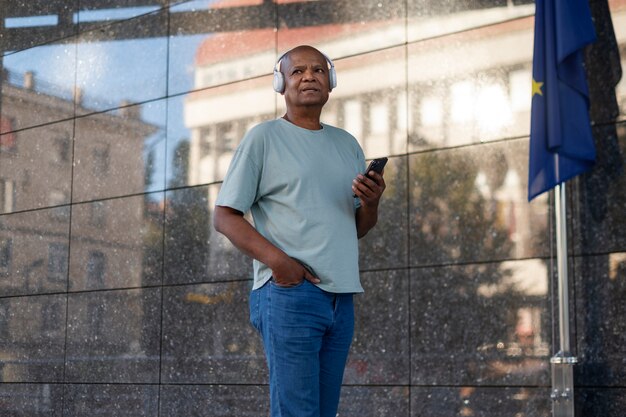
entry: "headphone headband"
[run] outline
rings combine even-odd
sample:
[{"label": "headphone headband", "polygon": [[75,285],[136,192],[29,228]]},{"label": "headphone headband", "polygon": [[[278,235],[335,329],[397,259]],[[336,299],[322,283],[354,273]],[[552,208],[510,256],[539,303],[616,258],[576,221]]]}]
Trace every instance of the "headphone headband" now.
[{"label": "headphone headband", "polygon": [[[284,57],[292,51],[290,50],[283,53],[277,60],[274,66],[273,75],[273,89],[278,93],[283,93],[285,88],[285,83],[284,74],[280,71],[279,66]],[[320,51],[318,51],[325,59],[330,67],[329,70],[329,86],[330,90],[334,89],[337,84],[337,80],[336,73],[333,61],[325,54]]]}]

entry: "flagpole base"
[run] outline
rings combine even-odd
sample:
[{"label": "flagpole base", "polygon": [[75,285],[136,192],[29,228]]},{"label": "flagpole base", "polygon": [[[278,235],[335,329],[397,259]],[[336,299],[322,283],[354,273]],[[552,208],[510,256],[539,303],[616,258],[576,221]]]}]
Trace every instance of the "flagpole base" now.
[{"label": "flagpole base", "polygon": [[552,417],[574,417],[574,388],[573,367],[578,361],[576,357],[570,356],[563,352],[558,352],[555,356],[550,359],[552,370],[552,389],[550,397],[552,401]]}]

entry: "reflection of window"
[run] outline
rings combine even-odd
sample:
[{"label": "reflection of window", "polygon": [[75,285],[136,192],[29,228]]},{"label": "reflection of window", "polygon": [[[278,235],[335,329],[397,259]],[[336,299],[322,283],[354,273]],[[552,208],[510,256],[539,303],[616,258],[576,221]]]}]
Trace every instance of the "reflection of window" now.
[{"label": "reflection of window", "polygon": [[106,269],[106,255],[99,251],[91,251],[88,256],[87,269],[87,281],[90,287],[101,287],[104,285],[104,281]]},{"label": "reflection of window", "polygon": [[7,179],[0,179],[0,209],[6,213],[14,211],[15,201],[15,185],[14,181]]},{"label": "reflection of window", "polygon": [[344,108],[344,128],[354,136],[357,138],[361,138],[363,133],[362,118],[362,107],[360,102],[355,100],[350,100],[345,103]]},{"label": "reflection of window", "polygon": [[69,198],[67,196],[65,192],[58,190],[50,190],[49,193],[49,202],[50,206],[56,206],[66,204],[69,202]]},{"label": "reflection of window", "polygon": [[68,257],[68,247],[66,244],[58,243],[50,243],[48,246],[48,279],[52,281],[61,281],[65,280],[66,276]]},{"label": "reflection of window", "polygon": [[225,123],[218,126],[217,138],[218,142],[216,147],[220,155],[225,152],[229,152],[235,150],[236,138],[236,133],[232,123]]},{"label": "reflection of window", "polygon": [[370,112],[371,134],[387,134],[389,131],[389,109],[386,103],[380,104],[373,104],[370,108]]},{"label": "reflection of window", "polygon": [[420,106],[420,121],[422,126],[426,127],[441,126],[443,122],[444,118],[444,111],[443,102],[441,98],[436,96],[432,96],[428,97],[424,97],[421,101]]},{"label": "reflection of window", "polygon": [[211,127],[203,127],[200,131],[200,158],[203,158],[213,153],[213,131]]},{"label": "reflection of window", "polygon": [[93,154],[92,152],[93,160],[93,169],[95,175],[105,175],[109,173],[110,163],[110,150],[108,145],[103,146],[99,146],[93,149]]},{"label": "reflection of window", "polygon": [[531,84],[532,76],[530,70],[518,70],[516,71],[512,71],[509,75],[511,106],[513,111],[529,111],[531,106],[531,95],[529,92],[529,87]]},{"label": "reflection of window", "polygon": [[473,117],[474,108],[474,85],[469,81],[464,81],[453,84],[451,88],[451,116],[453,121],[457,123],[471,121]]},{"label": "reflection of window", "polygon": [[[67,204],[69,202],[69,198],[64,191],[56,190],[49,190],[49,203],[51,207]],[[69,207],[60,207],[56,209],[50,210],[50,217],[55,220],[62,222],[68,222],[70,213]]]},{"label": "reflection of window", "polygon": [[104,202],[95,202],[90,205],[90,217],[89,221],[91,225],[96,226],[104,226],[106,223],[106,206]]},{"label": "reflection of window", "polygon": [[0,341],[7,341],[11,344],[11,340],[9,337],[9,330],[10,308],[8,303],[0,303]]},{"label": "reflection of window", "polygon": [[16,133],[12,132],[13,128],[13,119],[5,116],[0,116],[0,133],[2,133],[0,136],[0,149],[4,152],[16,152]]},{"label": "reflection of window", "polygon": [[0,275],[7,275],[11,272],[12,252],[12,238],[6,238],[1,240],[0,241]]},{"label": "reflection of window", "polygon": [[70,161],[71,145],[71,140],[67,137],[56,138],[54,145],[55,145],[55,161],[61,163],[68,162]]},{"label": "reflection of window", "polygon": [[56,330],[62,326],[61,315],[61,305],[57,302],[45,300],[47,301],[43,301],[41,312],[42,321],[41,319],[43,333],[44,332],[50,332]]}]

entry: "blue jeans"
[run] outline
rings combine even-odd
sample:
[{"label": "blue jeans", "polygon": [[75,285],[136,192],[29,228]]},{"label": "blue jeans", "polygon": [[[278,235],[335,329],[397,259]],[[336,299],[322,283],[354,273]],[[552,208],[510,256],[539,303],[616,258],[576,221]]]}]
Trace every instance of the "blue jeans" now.
[{"label": "blue jeans", "polygon": [[252,291],[250,298],[250,321],[262,336],[270,377],[270,395],[271,417],[336,417],[344,370],[354,330],[353,294],[336,294],[323,291],[306,280],[294,287],[280,287],[271,280],[262,287]]}]

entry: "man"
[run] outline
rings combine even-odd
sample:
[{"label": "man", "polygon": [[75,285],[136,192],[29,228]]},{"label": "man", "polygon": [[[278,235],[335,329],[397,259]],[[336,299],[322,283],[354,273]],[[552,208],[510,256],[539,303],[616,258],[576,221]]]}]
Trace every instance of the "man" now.
[{"label": "man", "polygon": [[[240,250],[254,259],[254,283],[250,298],[250,320],[262,336],[270,375],[271,417],[336,417],[342,378],[354,329],[353,294],[363,291],[359,281],[358,242],[377,222],[379,200],[385,188],[383,176],[374,172],[364,175],[365,161],[363,153],[355,138],[345,131],[320,122],[321,111],[337,81],[332,61],[314,47],[303,45],[290,50],[279,59],[280,70],[275,70],[274,89],[284,95],[287,111],[282,118],[262,123],[249,131],[236,151],[216,202],[213,226]],[[253,213],[254,228],[242,215],[249,210]]]}]

